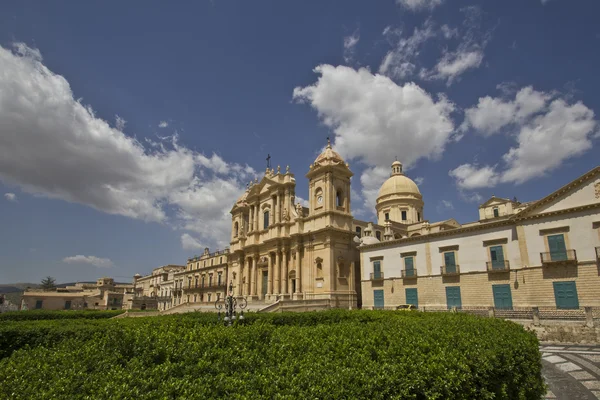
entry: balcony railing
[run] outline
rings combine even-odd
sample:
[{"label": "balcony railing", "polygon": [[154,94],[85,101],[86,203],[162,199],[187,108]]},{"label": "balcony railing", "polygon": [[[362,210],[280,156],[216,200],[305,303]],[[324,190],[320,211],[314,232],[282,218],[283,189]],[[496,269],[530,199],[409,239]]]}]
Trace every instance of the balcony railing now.
[{"label": "balcony railing", "polygon": [[384,275],[383,272],[372,272],[374,273],[370,273],[370,279],[373,280],[382,280],[384,279]]},{"label": "balcony railing", "polygon": [[568,250],[551,252],[544,252],[540,253],[541,260],[542,264],[556,264],[577,262],[577,257],[576,252],[573,248]]},{"label": "balcony railing", "polygon": [[401,270],[401,277],[404,279],[416,278],[417,276],[417,270],[413,268],[414,269],[409,269]]},{"label": "balcony railing", "polygon": [[448,276],[459,275],[460,273],[460,269],[459,265],[445,265],[440,267],[441,275],[444,276]]},{"label": "balcony railing", "polygon": [[155,299],[157,299],[157,301],[163,302],[167,301],[165,302],[170,302],[172,298],[171,296],[159,296]]},{"label": "balcony railing", "polygon": [[595,248],[596,253],[596,257],[599,261],[600,259],[600,246],[596,247]]},{"label": "balcony railing", "polygon": [[225,282],[220,283],[222,284],[217,283],[194,286],[196,285],[188,285],[184,286],[184,290],[187,291],[201,291],[208,290],[223,289],[227,288]]},{"label": "balcony railing", "polygon": [[486,262],[487,270],[489,272],[505,272],[510,270],[510,266],[509,261],[503,260],[505,261],[496,261]]}]

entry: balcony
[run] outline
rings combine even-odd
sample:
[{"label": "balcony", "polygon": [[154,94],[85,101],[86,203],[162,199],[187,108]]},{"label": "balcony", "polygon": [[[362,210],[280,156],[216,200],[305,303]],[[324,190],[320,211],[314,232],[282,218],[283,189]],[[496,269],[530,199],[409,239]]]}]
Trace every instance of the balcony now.
[{"label": "balcony", "polygon": [[224,282],[220,284],[216,283],[215,283],[207,285],[197,285],[199,286],[192,285],[188,285],[184,286],[184,290],[187,292],[196,292],[196,291],[200,292],[205,291],[226,290],[226,285]]},{"label": "balcony", "polygon": [[413,268],[414,269],[402,270],[401,271],[401,275],[402,279],[409,279],[416,278],[417,276],[417,270]]},{"label": "balcony", "polygon": [[576,251],[572,249],[568,249],[570,250],[551,252],[544,252],[540,253],[542,265],[556,265],[572,263],[577,263],[577,258]]},{"label": "balcony", "polygon": [[384,279],[384,275],[383,272],[372,272],[374,273],[370,273],[370,279],[375,281],[378,280],[382,280]]},{"label": "balcony", "polygon": [[487,262],[486,261],[487,271],[492,273],[499,272],[506,272],[510,270],[510,266],[509,261],[503,260],[505,261],[497,261]]},{"label": "balcony", "polygon": [[441,275],[444,276],[452,276],[459,275],[460,273],[460,269],[459,265],[449,265],[447,266],[445,265],[440,267]]}]

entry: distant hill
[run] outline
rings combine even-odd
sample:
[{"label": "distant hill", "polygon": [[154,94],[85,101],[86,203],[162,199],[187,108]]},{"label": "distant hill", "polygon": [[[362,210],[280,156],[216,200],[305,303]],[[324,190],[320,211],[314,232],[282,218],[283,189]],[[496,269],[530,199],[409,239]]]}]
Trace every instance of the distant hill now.
[{"label": "distant hill", "polygon": [[22,292],[27,288],[35,288],[39,287],[39,284],[31,283],[14,283],[10,284],[0,284],[0,293],[7,293]]}]

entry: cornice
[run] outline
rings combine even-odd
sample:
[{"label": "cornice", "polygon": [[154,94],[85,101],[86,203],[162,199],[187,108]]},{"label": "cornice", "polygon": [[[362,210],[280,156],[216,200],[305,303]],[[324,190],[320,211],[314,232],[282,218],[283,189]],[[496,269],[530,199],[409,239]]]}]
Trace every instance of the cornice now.
[{"label": "cornice", "polygon": [[586,205],[574,207],[566,209],[542,213],[538,214],[519,217],[516,216],[511,219],[511,221],[518,222],[522,221],[538,219],[560,215],[569,213],[573,213],[583,211],[592,210],[590,209],[600,208],[600,202],[596,203]]}]

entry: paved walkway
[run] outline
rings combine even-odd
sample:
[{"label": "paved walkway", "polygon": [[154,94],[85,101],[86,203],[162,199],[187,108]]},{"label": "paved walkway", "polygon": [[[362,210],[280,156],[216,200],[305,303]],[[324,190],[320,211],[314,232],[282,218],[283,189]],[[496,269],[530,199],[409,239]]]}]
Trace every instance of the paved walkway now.
[{"label": "paved walkway", "polygon": [[593,400],[600,399],[600,346],[590,346],[578,345],[574,346],[562,345],[547,345],[539,346],[542,354],[543,374],[549,389],[545,399],[570,400]]}]

